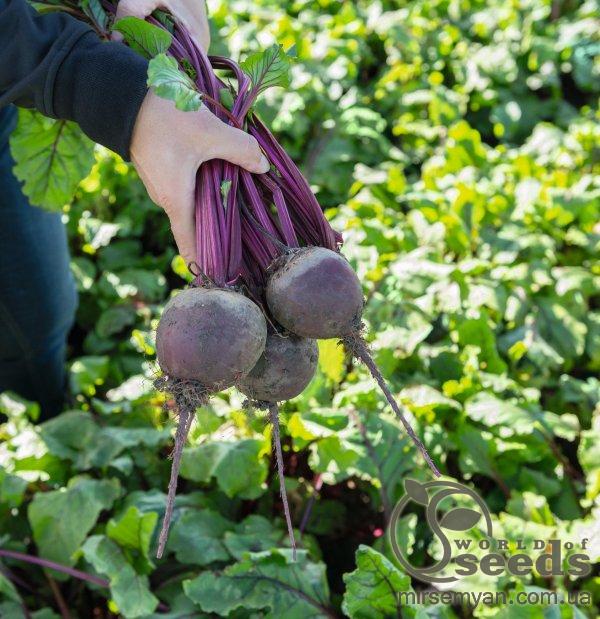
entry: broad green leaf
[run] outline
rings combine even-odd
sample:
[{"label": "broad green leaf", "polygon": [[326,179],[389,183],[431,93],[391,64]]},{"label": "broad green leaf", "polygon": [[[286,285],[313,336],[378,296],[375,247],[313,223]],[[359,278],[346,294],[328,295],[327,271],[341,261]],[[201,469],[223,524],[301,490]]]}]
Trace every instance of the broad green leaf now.
[{"label": "broad green leaf", "polygon": [[499,432],[504,436],[515,434],[527,434],[531,432],[536,421],[536,415],[508,401],[498,398],[491,394],[484,392],[480,392],[466,402],[465,411],[468,417],[489,427],[500,426]]},{"label": "broad green leaf", "polygon": [[16,601],[9,601],[0,603],[0,616],[4,619],[26,619],[26,616],[23,611],[22,604]]},{"label": "broad green leaf", "polygon": [[354,445],[334,435],[322,439],[311,445],[311,450],[309,461],[312,470],[318,473],[326,474],[330,484],[333,480],[340,481],[350,476],[351,473],[349,469],[359,460],[361,453],[359,449]]},{"label": "broad green leaf", "polygon": [[391,563],[386,557],[369,547],[361,545],[356,552],[356,570],[343,576],[346,587],[346,591],[343,598],[342,609],[346,615],[352,619],[383,619],[394,616],[401,616],[404,606],[399,597],[400,592],[411,592],[411,582],[410,577],[404,574]]},{"label": "broad green leaf", "polygon": [[154,611],[159,601],[150,591],[147,577],[139,575],[127,561],[119,547],[115,542],[104,536],[98,535],[89,538],[82,547],[82,551],[87,561],[91,563],[96,571],[101,574],[106,575],[109,579],[111,595],[121,614],[127,619],[147,616]]},{"label": "broad green leaf", "polygon": [[154,448],[161,444],[168,442],[170,433],[168,429],[158,430],[151,427],[113,427],[109,426],[101,427],[96,422],[91,414],[79,411],[69,411],[41,425],[41,436],[51,453],[61,458],[71,460],[78,470],[88,470],[95,467],[107,467],[123,450],[133,447],[145,446]]},{"label": "broad green leaf", "polygon": [[66,488],[48,492],[37,493],[28,508],[28,517],[33,533],[33,537],[39,552],[40,556],[67,565],[73,565],[75,561],[73,555],[78,550],[103,510],[110,508],[120,492],[120,483],[115,479],[95,480],[83,478],[74,478]]},{"label": "broad green leaf", "polygon": [[585,323],[577,319],[568,308],[549,300],[543,299],[538,301],[539,313],[539,328],[542,335],[565,359],[574,359],[583,354],[585,347],[585,341],[587,330]]},{"label": "broad green leaf", "polygon": [[180,70],[175,59],[164,54],[159,54],[150,60],[148,68],[148,86],[152,88],[160,97],[174,101],[177,109],[184,111],[194,111],[200,109],[202,102],[201,94],[196,89],[192,80],[187,74]]},{"label": "broad green leaf", "polygon": [[223,542],[223,535],[234,528],[234,524],[223,517],[217,512],[210,510],[201,510],[187,509],[176,521],[171,530],[167,549],[174,552],[178,561],[185,564],[208,565],[216,561],[227,561],[230,557]]},{"label": "broad green leaf", "polygon": [[139,551],[145,558],[149,558],[150,545],[159,515],[155,512],[141,514],[135,506],[131,506],[118,520],[112,519],[107,523],[106,530],[107,536],[116,542],[123,548],[128,548]]},{"label": "broad green leaf", "polygon": [[221,104],[227,109],[231,111],[233,108],[234,103],[234,99],[231,90],[228,88],[219,88],[219,99]]},{"label": "broad green leaf", "polygon": [[13,583],[4,574],[0,569],[0,599],[5,598],[3,599],[11,600],[15,602],[20,603],[21,600],[18,592]]},{"label": "broad green leaf", "polygon": [[164,276],[161,272],[154,270],[136,269],[133,268],[129,269],[125,269],[116,273],[110,272],[103,273],[97,285],[97,289],[100,294],[109,298],[130,299],[139,300],[149,303],[157,302],[163,299],[166,291],[166,280]]},{"label": "broad green leaf", "polygon": [[497,473],[495,461],[496,457],[496,448],[493,440],[486,440],[478,430],[468,427],[459,432],[457,437],[461,450],[461,467],[464,472],[476,472],[483,473],[493,479]]},{"label": "broad green leaf", "polygon": [[96,331],[101,338],[108,338],[120,333],[127,327],[132,326],[136,321],[136,312],[133,306],[120,305],[108,308],[101,314],[96,325]]},{"label": "broad green leaf", "polygon": [[110,358],[106,356],[86,356],[75,360],[71,365],[70,370],[70,380],[71,388],[74,393],[81,393],[90,396],[95,395],[97,386],[102,385],[108,374],[109,368]]},{"label": "broad green leaf", "polygon": [[460,409],[460,405],[456,401],[446,397],[437,390],[428,385],[417,385],[415,386],[406,388],[401,391],[399,395],[399,399],[410,408],[409,409],[415,413],[424,413],[435,410],[438,408],[446,407],[456,409]]},{"label": "broad green leaf", "polygon": [[90,171],[94,163],[94,143],[84,135],[76,124],[70,121],[52,119],[45,117],[38,112],[22,109],[19,112],[19,123],[10,140],[11,150],[15,162],[14,173],[23,184],[23,191],[33,205],[52,211],[60,211],[67,204],[71,202],[78,184]]},{"label": "broad green leaf", "polygon": [[212,477],[216,478],[218,486],[229,497],[238,496],[242,498],[256,498],[264,492],[264,485],[267,475],[267,462],[260,456],[263,446],[262,441],[255,439],[246,439],[241,441],[229,442],[213,442],[204,444],[199,447],[185,450],[182,461],[181,476],[195,481],[208,482]]},{"label": "broad green leaf", "polygon": [[287,432],[293,437],[296,444],[302,447],[313,439],[331,436],[347,427],[349,422],[348,416],[344,412],[333,409],[313,409],[309,412],[302,413],[294,413],[287,422]]},{"label": "broad green leaf", "polygon": [[460,345],[474,345],[479,347],[481,352],[479,356],[482,367],[487,372],[499,374],[506,370],[506,365],[499,355],[496,346],[496,342],[494,333],[488,323],[487,317],[483,315],[478,318],[465,320],[458,326],[458,336]]},{"label": "broad green leaf", "polygon": [[287,545],[288,539],[287,532],[282,528],[276,528],[273,522],[257,514],[252,514],[246,518],[236,526],[234,531],[227,531],[224,535],[224,542],[225,546],[229,552],[235,559],[240,560],[244,557],[245,553],[266,551],[272,548]]},{"label": "broad green leaf", "polygon": [[128,16],[118,20],[112,28],[121,33],[129,46],[135,51],[139,53],[146,58],[150,59],[160,54],[166,53],[171,45],[172,37],[169,32],[142,19],[136,17]]},{"label": "broad green leaf", "polygon": [[15,508],[21,505],[28,484],[25,479],[9,473],[0,465],[0,505],[4,505],[10,508]]},{"label": "broad green leaf", "polygon": [[82,0],[81,5],[82,9],[89,19],[103,31],[106,29],[108,22],[108,16],[102,6],[101,0]]},{"label": "broad green leaf", "polygon": [[339,341],[331,339],[329,340],[319,340],[318,344],[319,348],[319,360],[318,362],[320,370],[334,383],[338,383],[342,380],[345,371],[346,357],[343,347],[339,345]]},{"label": "broad green leaf", "polygon": [[[403,492],[402,486],[405,478],[411,474],[415,466],[415,448],[396,418],[384,417],[376,413],[361,415],[359,419],[364,430],[358,430],[351,440],[359,449],[359,458],[352,466],[349,472],[359,477],[370,481],[387,500],[390,504],[399,499]],[[389,445],[395,445],[394,449],[390,449]]]},{"label": "broad green leaf", "polygon": [[202,572],[197,578],[184,582],[184,591],[202,610],[225,616],[237,609],[269,611],[263,615],[270,618],[281,617],[288,619],[300,619],[323,618],[331,615],[329,604],[329,592],[323,564],[308,561],[304,551],[300,551],[297,562],[292,562],[290,551],[272,550],[274,551],[251,554],[247,559],[229,566],[221,572]]},{"label": "broad green leaf", "polygon": [[242,70],[250,77],[253,89],[259,93],[273,86],[287,87],[290,83],[290,70],[291,58],[284,51],[281,45],[274,44],[263,51],[252,54],[240,64]]}]

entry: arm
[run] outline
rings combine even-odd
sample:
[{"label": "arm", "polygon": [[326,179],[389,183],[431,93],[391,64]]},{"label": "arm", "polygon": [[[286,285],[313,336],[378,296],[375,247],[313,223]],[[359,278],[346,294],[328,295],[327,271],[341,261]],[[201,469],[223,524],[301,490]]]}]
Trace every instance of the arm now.
[{"label": "arm", "polygon": [[103,43],[89,26],[64,13],[39,14],[23,0],[0,0],[0,107],[12,102],[21,107],[35,108],[46,116],[76,121],[89,137],[128,159],[130,142],[138,112],[146,94],[146,61],[128,48],[118,43]]},{"label": "arm", "polygon": [[[178,248],[187,263],[194,261],[196,252],[194,191],[197,171],[201,163],[214,158],[223,159],[255,173],[264,173],[270,168],[254,137],[221,121],[205,107],[195,112],[180,112],[174,104],[146,90],[147,61],[121,43],[101,41],[91,29],[70,16],[63,14],[39,15],[22,0],[0,0],[0,106],[10,103],[35,108],[45,115],[77,122],[88,136],[126,158],[130,156],[150,196],[168,215]],[[134,13],[144,17],[159,6],[173,7],[173,14],[208,44],[208,24],[203,7],[199,10],[199,0],[133,0],[128,0],[119,6],[121,16]],[[139,14],[139,4],[143,4],[143,13]]]}]

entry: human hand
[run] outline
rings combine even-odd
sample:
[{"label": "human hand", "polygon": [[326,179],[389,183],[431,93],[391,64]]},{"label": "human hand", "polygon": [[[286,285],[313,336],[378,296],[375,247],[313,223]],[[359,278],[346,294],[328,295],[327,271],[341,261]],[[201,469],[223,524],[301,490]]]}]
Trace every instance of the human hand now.
[{"label": "human hand", "polygon": [[[129,16],[137,17],[144,19],[157,9],[162,9],[170,12],[175,18],[177,22],[186,28],[196,42],[207,52],[210,44],[210,31],[207,17],[205,0],[120,0],[117,7],[116,20]],[[115,32],[113,36],[117,40],[122,40],[120,33]]]},{"label": "human hand", "polygon": [[184,112],[177,109],[172,101],[160,98],[153,91],[149,91],[142,105],[135,124],[130,150],[131,158],[152,200],[164,209],[170,220],[172,231],[180,253],[188,265],[196,260],[195,207],[195,187],[198,168],[203,162],[216,158],[225,160],[238,165],[254,173],[266,173],[270,164],[261,152],[256,139],[244,131],[230,126],[220,120],[205,107],[195,112]]}]

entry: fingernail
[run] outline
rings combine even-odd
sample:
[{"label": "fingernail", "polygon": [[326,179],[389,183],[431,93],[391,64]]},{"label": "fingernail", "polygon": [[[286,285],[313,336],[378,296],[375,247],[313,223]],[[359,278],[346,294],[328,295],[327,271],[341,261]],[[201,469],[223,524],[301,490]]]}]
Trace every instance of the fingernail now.
[{"label": "fingernail", "polygon": [[270,164],[268,160],[263,153],[262,155],[261,153],[261,158],[259,163],[260,173],[264,173],[268,172],[270,168]]}]

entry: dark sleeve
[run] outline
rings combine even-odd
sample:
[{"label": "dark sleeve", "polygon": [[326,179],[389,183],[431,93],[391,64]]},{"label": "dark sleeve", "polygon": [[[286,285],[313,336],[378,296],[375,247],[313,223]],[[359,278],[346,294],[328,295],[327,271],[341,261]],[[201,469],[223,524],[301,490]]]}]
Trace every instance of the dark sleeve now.
[{"label": "dark sleeve", "polygon": [[71,16],[61,13],[39,14],[27,4],[26,0],[0,0],[0,107],[10,103],[23,107],[33,108],[50,117],[76,121],[90,138],[104,145],[127,159],[134,123],[147,90],[146,81],[147,61],[121,43],[103,42],[91,28]]}]

